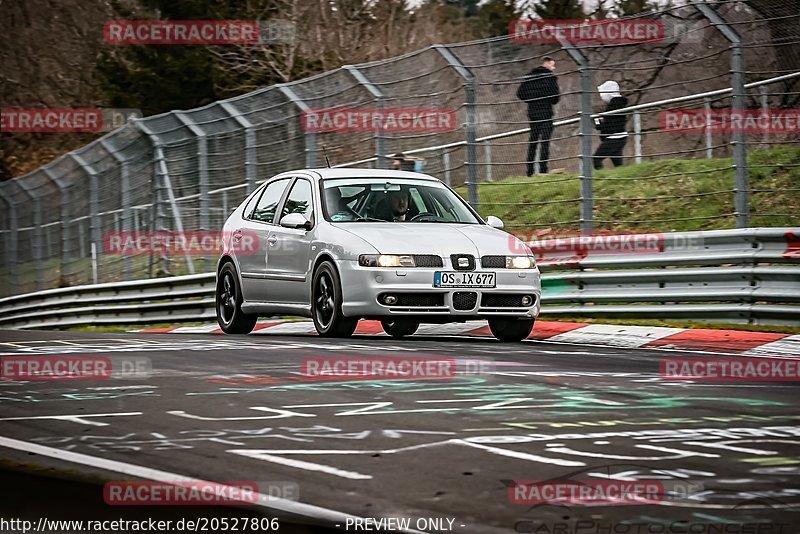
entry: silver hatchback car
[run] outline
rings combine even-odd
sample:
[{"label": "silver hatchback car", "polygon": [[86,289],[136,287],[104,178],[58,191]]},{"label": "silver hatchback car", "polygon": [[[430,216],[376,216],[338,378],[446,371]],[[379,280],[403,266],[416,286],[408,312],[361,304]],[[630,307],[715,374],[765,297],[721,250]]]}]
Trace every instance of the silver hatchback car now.
[{"label": "silver hatchback car", "polygon": [[219,325],[228,334],[247,334],[253,329],[259,315],[284,314],[311,317],[320,336],[350,337],[360,318],[379,319],[385,332],[394,337],[413,335],[420,323],[440,323],[487,319],[493,336],[505,341],[519,341],[529,336],[540,308],[540,275],[529,249],[517,238],[500,230],[503,222],[492,216],[485,221],[454,191],[434,177],[414,172],[360,169],[316,169],[285,172],[266,181],[236,208],[224,225],[222,253],[217,266],[216,308]]}]

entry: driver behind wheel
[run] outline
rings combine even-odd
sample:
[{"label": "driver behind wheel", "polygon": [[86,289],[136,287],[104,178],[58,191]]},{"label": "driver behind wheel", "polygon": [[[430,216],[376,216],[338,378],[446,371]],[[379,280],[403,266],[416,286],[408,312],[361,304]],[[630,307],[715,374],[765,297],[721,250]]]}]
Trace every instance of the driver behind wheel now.
[{"label": "driver behind wheel", "polygon": [[402,187],[400,191],[393,191],[389,193],[389,204],[391,208],[393,220],[396,221],[405,221],[408,214],[409,202],[409,191]]},{"label": "driver behind wheel", "polygon": [[414,215],[416,211],[411,203],[410,194],[408,187],[402,187],[399,191],[389,191],[377,204],[375,210],[375,218],[391,222],[396,221],[409,221]]}]

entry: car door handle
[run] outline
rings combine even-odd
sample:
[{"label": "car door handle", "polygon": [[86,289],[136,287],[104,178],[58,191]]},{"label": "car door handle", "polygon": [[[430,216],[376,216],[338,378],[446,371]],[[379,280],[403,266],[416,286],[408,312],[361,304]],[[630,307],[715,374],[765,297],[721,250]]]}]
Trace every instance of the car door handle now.
[{"label": "car door handle", "polygon": [[270,245],[274,245],[277,243],[278,239],[277,237],[273,235],[268,238],[268,242]]}]

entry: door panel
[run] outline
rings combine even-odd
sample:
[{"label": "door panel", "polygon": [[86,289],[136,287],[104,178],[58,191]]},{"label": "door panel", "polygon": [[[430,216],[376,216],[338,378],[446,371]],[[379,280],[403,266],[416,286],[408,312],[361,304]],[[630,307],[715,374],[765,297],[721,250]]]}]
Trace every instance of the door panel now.
[{"label": "door panel", "polygon": [[258,201],[250,203],[247,207],[248,213],[244,213],[243,228],[243,234],[252,236],[257,245],[251,250],[237,256],[241,272],[244,296],[244,301],[262,301],[269,300],[269,283],[266,279],[266,267],[269,244],[268,240],[274,219],[276,210],[290,181],[290,178],[282,178],[269,183],[265,187]]},{"label": "door panel", "polygon": [[[279,225],[280,218],[271,230],[268,237],[267,274],[272,289],[271,299],[283,303],[307,303],[309,290],[310,248],[314,231],[301,228],[284,228]],[[282,207],[280,219],[291,213],[300,213],[314,223],[314,212],[313,189],[310,181],[299,177],[292,187]]]}]

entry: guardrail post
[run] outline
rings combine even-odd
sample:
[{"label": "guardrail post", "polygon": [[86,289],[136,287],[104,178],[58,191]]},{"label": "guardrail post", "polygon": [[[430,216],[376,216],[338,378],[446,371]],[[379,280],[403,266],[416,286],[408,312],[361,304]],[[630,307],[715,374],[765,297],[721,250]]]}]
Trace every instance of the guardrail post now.
[{"label": "guardrail post", "polygon": [[[133,119],[132,122],[138,128],[149,138],[154,149],[155,161],[155,180],[153,180],[154,194],[154,211],[155,209],[154,227],[157,224],[155,218],[160,217],[160,194],[157,193],[162,183],[172,212],[176,230],[180,235],[184,235],[184,230],[180,211],[173,190],[166,161],[159,138],[140,120]],[[192,258],[189,251],[185,250],[184,255],[188,270],[190,274],[195,274],[195,270]]]},{"label": "guardrail post", "polygon": [[[254,126],[248,119],[243,116],[239,110],[233,103],[226,101],[220,101],[219,105],[225,111],[241,126],[245,129],[245,166],[247,189],[246,197],[255,190],[257,179],[257,159],[256,136]],[[228,214],[226,209],[222,219],[225,220]]]},{"label": "guardrail post", "polygon": [[635,164],[638,164],[642,162],[642,141],[641,118],[640,112],[638,110],[633,112],[634,138]]},{"label": "guardrail post", "polygon": [[[384,108],[384,100],[385,96],[378,86],[369,80],[356,66],[350,65],[344,65],[343,69],[350,73],[357,82],[364,87],[377,102],[380,109]],[[376,168],[381,169],[385,169],[387,165],[385,145],[385,139],[382,131],[379,127],[374,133],[376,156]]]},{"label": "guardrail post", "polygon": [[4,184],[0,184],[0,198],[8,207],[7,213],[9,218],[9,224],[5,241],[5,261],[8,268],[9,284],[9,288],[12,295],[19,291],[18,260],[18,228],[17,209],[12,197],[5,190],[10,184],[8,185]]},{"label": "guardrail post", "polygon": [[[207,137],[202,128],[191,120],[191,118],[182,112],[175,112],[175,116],[195,135],[197,142],[198,172],[199,178],[199,231],[206,232],[210,230],[209,215],[209,203],[208,148]],[[209,265],[209,259],[204,255],[201,259],[201,264],[204,271],[208,271]]]},{"label": "guardrail post", "polygon": [[476,211],[479,207],[478,188],[477,158],[476,123],[476,81],[474,76],[471,72],[455,55],[446,45],[437,45],[432,46],[456,72],[464,81],[465,85],[466,139],[467,161],[467,178],[466,182],[468,202]]},{"label": "guardrail post", "polygon": [[[101,139],[100,143],[105,149],[118,163],[120,167],[120,195],[122,215],[122,232],[126,233],[131,231],[131,195],[130,170],[128,161],[105,139]],[[126,254],[123,257],[123,275],[125,280],[131,280],[132,276],[131,272],[132,268],[130,255]]]},{"label": "guardrail post", "polygon": [[36,289],[40,290],[44,289],[44,270],[42,248],[43,248],[42,207],[41,198],[35,194],[35,188],[26,184],[24,179],[15,180],[16,185],[30,197],[34,205],[34,221],[32,255],[35,264],[36,280]]},{"label": "guardrail post", "polygon": [[[317,142],[316,137],[316,132],[305,131],[306,168],[313,168],[317,166],[316,146]],[[278,84],[276,87],[303,113],[312,110],[290,87],[284,84]]]},{"label": "guardrail post", "polygon": [[[97,249],[97,262],[99,265],[102,248],[102,244],[101,227],[99,217],[99,183],[98,174],[77,152],[70,152],[69,155],[83,170],[85,174],[89,177],[89,197],[90,219],[90,243],[94,243],[94,247]],[[97,270],[99,279],[100,270],[98,265]]]},{"label": "guardrail post", "polygon": [[595,91],[592,85],[592,77],[588,58],[571,43],[565,40],[559,39],[560,44],[578,66],[580,77],[581,106],[580,123],[581,154],[580,187],[581,192],[580,217],[580,228],[582,233],[587,233],[593,231],[593,191],[592,174],[593,168],[592,145],[593,126],[592,119],[592,95]]},{"label": "guardrail post", "polygon": [[[705,2],[696,2],[695,6],[722,34],[731,44],[731,71],[732,111],[742,113],[746,108],[747,96],[745,86],[745,80],[743,48],[743,41],[739,35],[718,12]],[[736,224],[736,228],[747,228],[749,223],[749,186],[747,162],[746,135],[740,128],[732,132],[734,179],[734,197]]]}]

